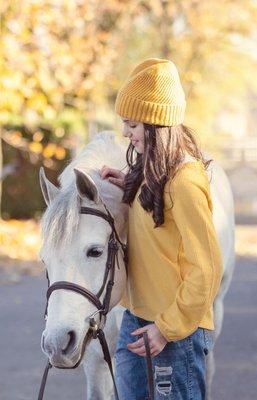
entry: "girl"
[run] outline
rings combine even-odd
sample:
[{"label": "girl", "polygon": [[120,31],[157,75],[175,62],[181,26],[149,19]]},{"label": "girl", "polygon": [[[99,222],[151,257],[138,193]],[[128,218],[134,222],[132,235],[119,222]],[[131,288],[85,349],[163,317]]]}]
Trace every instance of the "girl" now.
[{"label": "girl", "polygon": [[101,176],[124,189],[123,201],[129,204],[128,237],[128,255],[129,259],[127,287],[121,302],[126,309],[123,315],[115,356],[116,370],[116,382],[121,400],[147,400],[147,384],[146,353],[142,332],[147,331],[153,363],[153,368],[156,400],[203,400],[205,396],[205,357],[213,345],[213,302],[219,288],[223,270],[221,253],[212,219],[212,203],[208,178],[206,169],[212,160],[205,161],[191,130],[183,124],[186,102],[176,66],[170,60],[152,58],[140,63],[132,72],[120,90],[116,99],[115,110],[121,117],[124,124],[123,135],[131,140],[127,150],[128,173],[125,175],[120,171],[103,166]]}]

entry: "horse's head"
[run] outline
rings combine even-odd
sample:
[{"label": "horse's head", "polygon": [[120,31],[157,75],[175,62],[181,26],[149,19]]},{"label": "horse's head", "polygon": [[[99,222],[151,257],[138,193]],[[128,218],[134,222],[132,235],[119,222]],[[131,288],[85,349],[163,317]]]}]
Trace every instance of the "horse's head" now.
[{"label": "horse's head", "polygon": [[[81,170],[76,169],[72,171],[74,179],[68,186],[58,188],[47,179],[42,168],[40,172],[40,184],[44,198],[48,206],[42,219],[43,244],[40,253],[40,257],[45,265],[50,285],[62,281],[69,282],[79,285],[97,295],[103,283],[108,255],[108,245],[112,229],[111,225],[104,219],[95,215],[81,214],[81,207],[89,207],[107,214],[101,193],[106,191],[108,201],[120,239],[124,241],[124,237],[127,207],[121,204],[122,190],[106,181],[102,181],[98,176],[98,182],[101,187],[101,192],[98,188],[97,178],[93,180],[91,176]],[[52,365],[60,367],[73,367],[80,358],[84,338],[89,328],[89,316],[97,310],[96,306],[80,294],[66,289],[60,289],[51,293],[48,305],[48,313],[45,330],[42,335],[41,348],[49,358]],[[126,279],[126,271],[121,248],[118,249],[118,266],[116,265],[114,282],[110,303],[110,309],[119,302],[123,291]],[[106,287],[99,299],[102,301],[105,295]],[[99,314],[95,318],[98,322]]]}]

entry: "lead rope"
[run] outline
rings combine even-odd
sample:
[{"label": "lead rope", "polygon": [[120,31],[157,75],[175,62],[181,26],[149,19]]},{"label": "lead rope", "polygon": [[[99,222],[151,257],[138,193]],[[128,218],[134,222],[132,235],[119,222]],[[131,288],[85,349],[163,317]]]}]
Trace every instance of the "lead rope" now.
[{"label": "lead rope", "polygon": [[114,389],[116,400],[119,400],[119,397],[117,387],[115,381],[112,365],[111,357],[110,355],[108,346],[106,342],[105,335],[102,329],[99,329],[97,333],[97,336],[100,342],[104,356],[104,360],[107,362],[111,375],[113,381]]},{"label": "lead rope", "polygon": [[143,336],[146,352],[147,370],[148,380],[148,384],[149,400],[154,400],[155,398],[154,387],[153,374],[152,359],[150,349],[147,332],[143,332]]},{"label": "lead rope", "polygon": [[44,372],[41,383],[38,397],[38,400],[43,400],[44,392],[46,384],[48,373],[51,368],[52,368],[52,364],[48,361],[46,366]]}]

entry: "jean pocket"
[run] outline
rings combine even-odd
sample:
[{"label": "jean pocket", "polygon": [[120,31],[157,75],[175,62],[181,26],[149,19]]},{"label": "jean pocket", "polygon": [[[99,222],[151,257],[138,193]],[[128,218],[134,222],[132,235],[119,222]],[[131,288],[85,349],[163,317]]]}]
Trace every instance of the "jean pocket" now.
[{"label": "jean pocket", "polygon": [[206,356],[209,352],[209,351],[213,350],[214,344],[214,331],[204,328],[203,328],[204,346],[204,352]]}]

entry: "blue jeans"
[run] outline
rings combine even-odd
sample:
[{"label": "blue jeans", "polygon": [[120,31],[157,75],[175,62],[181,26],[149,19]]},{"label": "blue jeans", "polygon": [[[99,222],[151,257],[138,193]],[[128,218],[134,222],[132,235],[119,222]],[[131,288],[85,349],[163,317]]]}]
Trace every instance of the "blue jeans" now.
[{"label": "blue jeans", "polygon": [[[199,328],[186,338],[175,342],[168,342],[160,353],[156,356],[152,358],[155,390],[155,400],[204,400],[205,396],[205,382],[206,356],[208,352],[213,346],[213,331],[203,328]],[[147,321],[131,314],[129,310],[125,310],[123,316],[118,339],[114,358],[115,366],[115,378],[120,400],[148,400],[146,358],[138,355],[132,352],[127,348],[127,344],[138,340],[138,336],[133,336],[129,333],[154,321]]]}]

